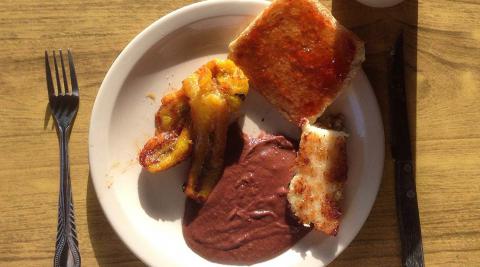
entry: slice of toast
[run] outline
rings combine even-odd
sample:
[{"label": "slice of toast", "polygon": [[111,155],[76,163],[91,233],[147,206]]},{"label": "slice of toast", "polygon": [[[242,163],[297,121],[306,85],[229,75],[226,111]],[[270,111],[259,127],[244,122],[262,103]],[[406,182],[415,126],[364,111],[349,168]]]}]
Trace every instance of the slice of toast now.
[{"label": "slice of toast", "polygon": [[349,86],[350,81],[355,75],[364,60],[364,43],[351,32],[339,24],[331,14],[328,9],[316,0],[276,0],[259,15],[229,46],[230,51],[229,56],[245,73],[251,82],[251,85],[282,112],[287,119],[299,125],[302,118],[307,118],[312,124],[335,99],[342,90]]},{"label": "slice of toast", "polygon": [[347,169],[346,142],[347,136],[344,132],[324,129],[310,125],[307,120],[303,120],[302,133],[299,150],[295,165],[296,173],[291,181],[287,197],[293,212],[298,218],[300,222],[307,225],[313,224],[314,228],[330,235],[336,236],[339,227],[341,211],[339,206],[339,202],[342,198],[344,184],[347,178]]}]

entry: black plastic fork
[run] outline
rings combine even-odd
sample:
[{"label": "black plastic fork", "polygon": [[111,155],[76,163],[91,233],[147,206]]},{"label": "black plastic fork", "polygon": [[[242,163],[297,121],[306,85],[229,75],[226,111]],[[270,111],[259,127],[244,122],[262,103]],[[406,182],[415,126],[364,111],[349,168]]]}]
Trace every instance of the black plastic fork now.
[{"label": "black plastic fork", "polygon": [[55,89],[53,84],[48,52],[45,50],[45,57],[46,77],[50,109],[54,118],[59,139],[60,153],[60,183],[58,213],[58,217],[57,236],[55,249],[54,262],[55,267],[73,266],[77,267],[81,266],[81,259],[78,244],[76,229],[71,186],[70,171],[68,152],[68,145],[69,137],[79,106],[79,92],[71,50],[68,50],[68,60],[70,73],[71,87],[71,93],[69,90],[63,57],[62,50],[59,51],[63,80],[63,90],[56,57],[53,50],[53,57],[56,80],[57,94],[55,94]]}]

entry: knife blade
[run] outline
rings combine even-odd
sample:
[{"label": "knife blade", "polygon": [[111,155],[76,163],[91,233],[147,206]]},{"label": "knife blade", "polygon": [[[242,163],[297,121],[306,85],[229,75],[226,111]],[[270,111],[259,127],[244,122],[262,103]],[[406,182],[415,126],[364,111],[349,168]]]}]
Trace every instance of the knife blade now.
[{"label": "knife blade", "polygon": [[412,266],[419,267],[424,266],[423,248],[419,215],[415,180],[409,131],[404,72],[403,41],[403,34],[401,34],[391,52],[392,62],[390,71],[389,98],[390,102],[391,136],[391,146],[392,156],[395,162],[395,184],[396,206],[402,252],[402,265],[410,267]]}]

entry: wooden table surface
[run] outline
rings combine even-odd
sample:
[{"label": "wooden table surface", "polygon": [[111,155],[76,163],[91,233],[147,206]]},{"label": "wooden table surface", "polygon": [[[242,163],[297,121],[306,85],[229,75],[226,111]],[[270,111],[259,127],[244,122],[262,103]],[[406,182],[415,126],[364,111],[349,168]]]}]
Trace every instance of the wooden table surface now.
[{"label": "wooden table surface", "polygon": [[[70,141],[71,174],[83,266],[139,266],[143,265],[117,237],[103,214],[89,179],[87,135],[92,106],[103,78],[115,58],[133,37],[148,25],[167,13],[193,1],[184,0],[124,1],[59,1],[5,0],[0,2],[0,203],[0,266],[48,266],[52,264],[56,230],[59,165],[57,137],[51,119],[46,123],[47,102],[44,73],[43,50],[47,49],[71,47],[74,51],[81,93],[81,106]],[[422,0],[418,2],[409,0],[396,7],[385,9],[368,8],[350,0],[324,1],[341,22],[352,29],[367,42],[367,58],[364,68],[375,90],[384,117],[387,145],[383,180],[376,202],[366,223],[353,242],[330,266],[400,266],[400,248],[395,210],[392,163],[388,141],[389,136],[386,67],[389,48],[401,28],[406,35],[408,100],[412,135],[416,152],[416,176],[425,255],[427,266],[480,266],[480,89],[480,1]]]}]

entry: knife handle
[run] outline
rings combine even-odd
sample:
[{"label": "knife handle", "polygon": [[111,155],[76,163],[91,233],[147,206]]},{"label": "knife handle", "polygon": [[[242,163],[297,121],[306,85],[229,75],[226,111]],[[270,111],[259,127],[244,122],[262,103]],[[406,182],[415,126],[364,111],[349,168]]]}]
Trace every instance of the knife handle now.
[{"label": "knife handle", "polygon": [[399,224],[399,228],[402,250],[402,266],[409,267],[423,267],[424,263],[423,250],[419,214],[417,201],[415,181],[412,162],[411,160],[395,160],[395,182],[397,214]]}]

